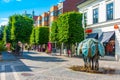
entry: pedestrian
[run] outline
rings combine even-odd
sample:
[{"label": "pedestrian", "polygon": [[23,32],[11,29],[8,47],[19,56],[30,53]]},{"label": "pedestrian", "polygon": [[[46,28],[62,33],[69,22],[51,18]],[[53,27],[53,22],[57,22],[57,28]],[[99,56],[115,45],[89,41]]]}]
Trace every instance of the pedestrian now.
[{"label": "pedestrian", "polygon": [[69,58],[71,54],[71,50],[69,48],[68,52],[68,56]]}]

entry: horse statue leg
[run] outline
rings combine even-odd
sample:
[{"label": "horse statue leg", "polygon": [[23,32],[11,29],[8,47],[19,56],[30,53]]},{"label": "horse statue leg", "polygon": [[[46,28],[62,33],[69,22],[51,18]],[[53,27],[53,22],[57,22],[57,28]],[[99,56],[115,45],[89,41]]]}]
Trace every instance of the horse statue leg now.
[{"label": "horse statue leg", "polygon": [[96,47],[96,53],[94,59],[95,57],[95,70],[99,70],[99,53],[98,48],[98,44],[96,45],[97,49]]},{"label": "horse statue leg", "polygon": [[87,57],[87,66],[88,70],[91,70],[91,58],[89,57]]},{"label": "horse statue leg", "polygon": [[99,55],[96,55],[95,58],[95,70],[99,70]]},{"label": "horse statue leg", "polygon": [[85,57],[83,53],[82,55],[84,63],[84,67],[87,68],[87,58],[86,55]]},{"label": "horse statue leg", "polygon": [[94,70],[94,57],[92,57],[91,60],[92,64],[91,62],[92,66],[91,69]]}]

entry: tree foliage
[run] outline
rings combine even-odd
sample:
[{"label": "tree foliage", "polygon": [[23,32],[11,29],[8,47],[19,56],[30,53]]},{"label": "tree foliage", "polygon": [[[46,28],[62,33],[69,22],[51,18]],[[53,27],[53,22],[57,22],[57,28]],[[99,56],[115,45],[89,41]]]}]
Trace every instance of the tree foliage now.
[{"label": "tree foliage", "polygon": [[44,44],[48,43],[49,39],[49,28],[47,27],[37,27],[36,30],[36,34],[35,32],[36,36],[35,39],[36,37],[36,44]]},{"label": "tree foliage", "polygon": [[59,42],[70,43],[70,44],[82,41],[84,38],[84,32],[82,31],[84,31],[82,27],[82,14],[81,14],[77,12],[70,12],[60,15],[57,21],[58,31],[58,40]]},{"label": "tree foliage", "polygon": [[31,31],[32,33],[33,20],[27,17],[19,15],[14,15],[10,17],[9,20],[10,21],[9,24],[11,27],[11,40],[16,42],[19,41],[23,42],[24,43],[28,43],[29,42]]},{"label": "tree foliage", "polygon": [[0,26],[0,40],[2,40],[4,31],[4,27],[6,26]]},{"label": "tree foliage", "polygon": [[5,42],[3,43],[10,42],[11,42],[10,35],[10,26],[5,26],[4,29],[3,34],[3,38],[1,39]]},{"label": "tree foliage", "polygon": [[32,30],[32,32],[30,36],[30,44],[35,44],[36,42],[35,36],[36,38],[35,31],[36,33],[36,28],[35,26]]},{"label": "tree foliage", "polygon": [[53,42],[57,41],[58,40],[57,37],[58,30],[57,21],[54,21],[52,24],[50,34],[50,41]]}]

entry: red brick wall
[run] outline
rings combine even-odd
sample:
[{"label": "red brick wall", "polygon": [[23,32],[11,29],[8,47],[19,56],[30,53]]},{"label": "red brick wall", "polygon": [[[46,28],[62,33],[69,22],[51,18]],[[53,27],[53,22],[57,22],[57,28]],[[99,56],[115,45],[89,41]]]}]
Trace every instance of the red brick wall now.
[{"label": "red brick wall", "polygon": [[77,4],[83,1],[86,1],[84,0],[65,0],[63,3],[63,13],[71,11],[78,11],[77,6]]},{"label": "red brick wall", "polygon": [[65,0],[63,3],[63,13],[71,11],[77,11],[76,3],[80,1],[78,0]]}]

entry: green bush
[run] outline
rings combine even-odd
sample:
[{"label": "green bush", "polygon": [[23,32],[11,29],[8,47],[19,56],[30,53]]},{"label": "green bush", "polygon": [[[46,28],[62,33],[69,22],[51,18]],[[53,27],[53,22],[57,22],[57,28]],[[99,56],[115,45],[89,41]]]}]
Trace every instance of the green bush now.
[{"label": "green bush", "polygon": [[1,53],[1,52],[6,50],[6,49],[3,42],[1,40],[0,42],[0,55]]}]

